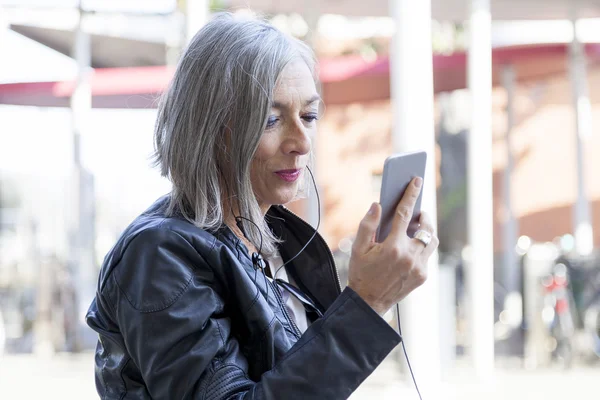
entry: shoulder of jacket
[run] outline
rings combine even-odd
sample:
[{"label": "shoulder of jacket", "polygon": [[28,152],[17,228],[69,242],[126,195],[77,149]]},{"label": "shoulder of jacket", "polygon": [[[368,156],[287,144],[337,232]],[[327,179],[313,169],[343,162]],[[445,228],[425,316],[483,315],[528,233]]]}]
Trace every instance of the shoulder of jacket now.
[{"label": "shoulder of jacket", "polygon": [[102,267],[100,291],[106,289],[113,293],[112,297],[125,297],[133,308],[141,312],[153,312],[162,310],[174,304],[193,282],[195,277],[197,281],[212,285],[214,281],[214,272],[213,268],[214,258],[211,254],[217,242],[216,237],[208,232],[183,221],[170,218],[163,218],[156,221],[150,221],[140,225],[128,228],[124,233]]}]

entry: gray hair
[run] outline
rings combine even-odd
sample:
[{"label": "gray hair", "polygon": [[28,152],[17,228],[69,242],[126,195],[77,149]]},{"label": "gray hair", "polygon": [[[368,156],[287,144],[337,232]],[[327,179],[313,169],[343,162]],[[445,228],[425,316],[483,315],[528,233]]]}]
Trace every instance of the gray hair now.
[{"label": "gray hair", "polygon": [[292,60],[299,57],[307,63],[317,84],[315,57],[311,49],[299,40],[285,35],[266,22],[255,19],[241,19],[228,13],[221,13],[211,20],[195,35],[181,56],[172,81],[160,101],[154,136],[154,164],[160,167],[162,175],[170,179],[173,187],[166,215],[178,213],[195,225],[206,230],[215,230],[221,227],[229,210],[223,210],[223,205],[235,203],[241,216],[254,222],[242,221],[246,236],[257,248],[262,247],[264,255],[273,255],[279,240],[268,227],[255,196],[250,179],[251,162],[267,122],[277,80],[284,67]]}]

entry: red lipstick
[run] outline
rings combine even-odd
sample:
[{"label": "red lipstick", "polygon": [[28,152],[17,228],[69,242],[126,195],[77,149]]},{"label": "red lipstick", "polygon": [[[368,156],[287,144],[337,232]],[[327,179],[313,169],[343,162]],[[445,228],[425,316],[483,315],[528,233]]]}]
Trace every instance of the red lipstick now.
[{"label": "red lipstick", "polygon": [[299,177],[302,171],[301,169],[287,169],[289,170],[284,170],[276,171],[275,173],[282,179],[287,182],[292,182],[296,181]]}]

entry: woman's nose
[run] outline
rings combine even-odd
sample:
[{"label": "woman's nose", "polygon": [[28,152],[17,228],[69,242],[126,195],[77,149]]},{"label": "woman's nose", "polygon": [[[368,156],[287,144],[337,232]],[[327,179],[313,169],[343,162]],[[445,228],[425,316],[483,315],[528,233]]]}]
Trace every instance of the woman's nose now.
[{"label": "woman's nose", "polygon": [[288,132],[286,132],[286,139],[283,144],[284,148],[283,149],[285,153],[290,154],[304,155],[310,152],[311,148],[311,139],[308,133],[308,131],[303,125],[301,121],[297,121],[292,124],[288,127]]}]

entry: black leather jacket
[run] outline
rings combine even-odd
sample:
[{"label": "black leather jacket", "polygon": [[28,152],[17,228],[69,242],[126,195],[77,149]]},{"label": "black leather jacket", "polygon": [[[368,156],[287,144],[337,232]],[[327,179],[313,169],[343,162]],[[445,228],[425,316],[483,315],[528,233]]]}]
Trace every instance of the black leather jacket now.
[{"label": "black leather jacket", "polygon": [[[226,227],[210,234],[179,218],[165,218],[163,211],[168,198],[164,196],[129,226],[106,257],[101,270],[96,297],[88,311],[86,323],[100,335],[95,358],[96,386],[101,399],[346,399],[400,341],[399,335],[350,288],[341,291],[332,255],[323,239],[318,234],[305,251],[286,267],[298,285],[325,312],[302,335],[291,320],[275,287],[255,270],[245,245]],[[313,228],[282,206],[274,206],[267,215],[270,226],[284,240],[279,249],[284,260],[294,256],[314,233]]]}]

